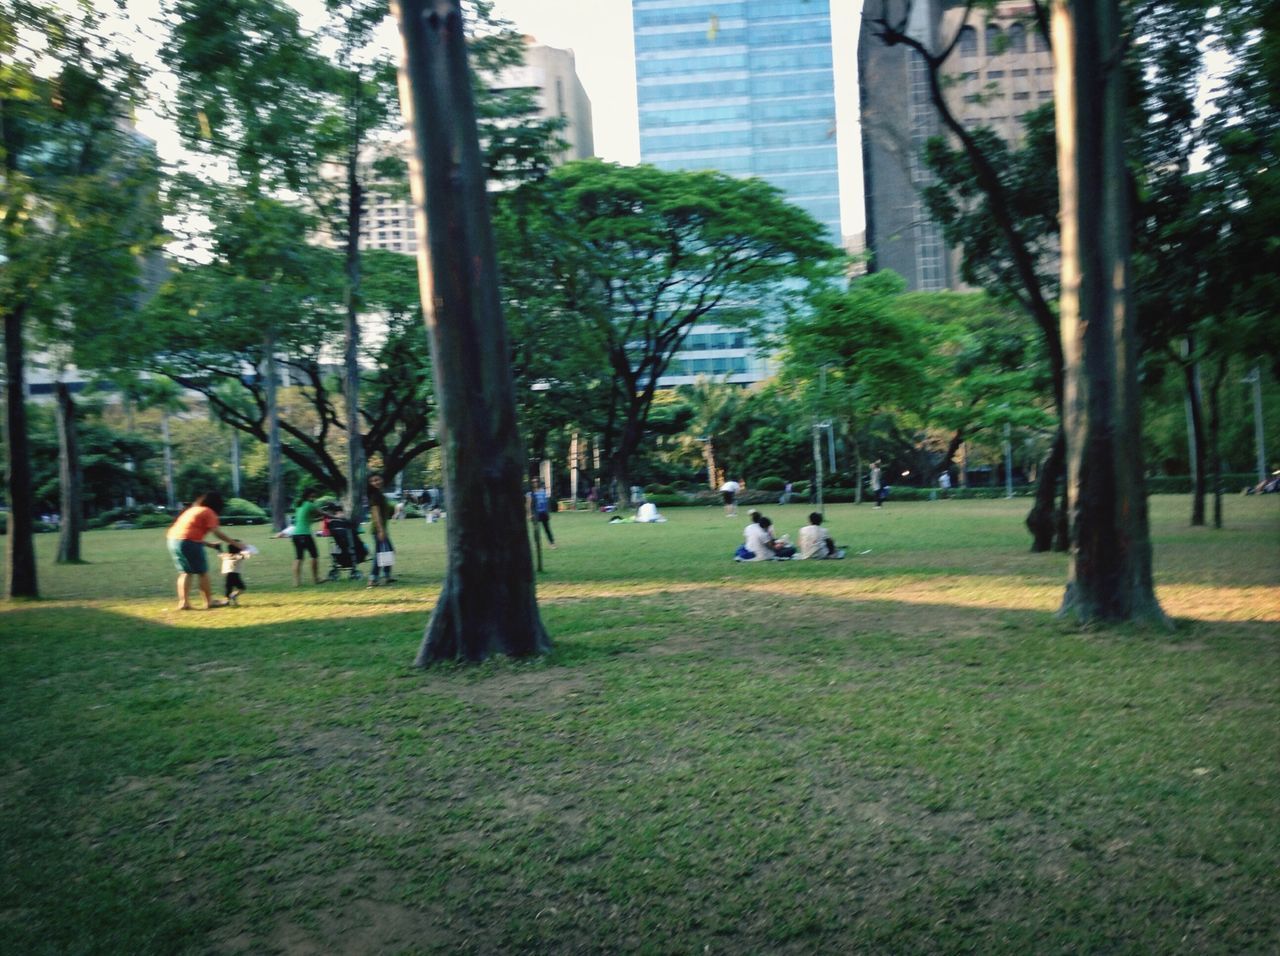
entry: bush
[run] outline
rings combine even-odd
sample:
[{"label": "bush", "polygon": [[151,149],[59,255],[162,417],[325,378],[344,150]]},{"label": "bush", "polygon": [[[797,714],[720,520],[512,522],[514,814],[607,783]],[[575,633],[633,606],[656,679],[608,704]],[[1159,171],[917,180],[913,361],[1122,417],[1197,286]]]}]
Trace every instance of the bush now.
[{"label": "bush", "polygon": [[672,495],[677,493],[673,487],[663,484],[652,484],[645,486],[645,492],[647,496],[658,495]]},{"label": "bush", "polygon": [[778,492],[783,490],[786,484],[785,480],[779,477],[771,476],[761,478],[754,483],[754,490]]},{"label": "bush", "polygon": [[665,508],[686,506],[694,503],[687,497],[683,495],[674,493],[670,494],[652,494],[647,496],[647,500],[660,509]]},{"label": "bush", "polygon": [[232,497],[226,502],[220,518],[231,517],[252,517],[266,519],[267,515],[264,509],[252,502],[242,498]]},{"label": "bush", "polygon": [[141,514],[133,522],[134,526],[140,528],[149,528],[168,527],[172,522],[172,518],[166,514]]},{"label": "bush", "polygon": [[792,490],[793,495],[807,495],[810,488],[810,483],[807,481],[795,481]]}]

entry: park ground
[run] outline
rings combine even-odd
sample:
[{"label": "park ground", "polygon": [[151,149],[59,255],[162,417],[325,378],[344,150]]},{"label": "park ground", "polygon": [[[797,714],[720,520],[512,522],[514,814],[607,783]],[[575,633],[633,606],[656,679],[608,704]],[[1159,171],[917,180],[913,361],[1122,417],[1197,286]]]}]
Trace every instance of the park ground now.
[{"label": "park ground", "polygon": [[[1228,499],[1224,531],[1188,527],[1186,498],[1152,498],[1158,594],[1177,629],[1079,628],[1054,618],[1066,575],[1066,557],[1028,553],[1021,500],[831,506],[827,524],[852,553],[844,562],[733,563],[744,520],[707,508],[671,510],[666,525],[609,525],[601,514],[558,514],[538,593],[555,652],[539,660],[417,670],[410,666],[444,571],[444,525],[396,524],[399,583],[371,591],[349,581],[293,588],[290,545],[255,527],[242,532],[263,551],[244,568],[250,590],[238,609],[177,613],[162,530],[89,532],[84,566],[55,567],[53,535],[38,538],[43,601],[0,609],[1,950],[16,953],[1256,953],[1280,951],[1280,497]],[[769,511],[794,536],[808,508],[794,505]]]}]

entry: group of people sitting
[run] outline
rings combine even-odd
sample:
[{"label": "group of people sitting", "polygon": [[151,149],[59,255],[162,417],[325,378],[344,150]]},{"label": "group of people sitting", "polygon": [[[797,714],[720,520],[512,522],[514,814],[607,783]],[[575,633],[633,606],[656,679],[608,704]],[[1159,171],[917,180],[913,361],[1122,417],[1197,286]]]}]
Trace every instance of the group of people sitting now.
[{"label": "group of people sitting", "polygon": [[838,547],[829,533],[822,525],[823,515],[815,511],[809,515],[809,524],[799,530],[796,545],[792,545],[788,536],[775,537],[772,532],[772,520],[753,509],[749,514],[751,521],[744,530],[744,543],[735,554],[735,560],[744,561],[819,559],[843,559],[846,551]]}]

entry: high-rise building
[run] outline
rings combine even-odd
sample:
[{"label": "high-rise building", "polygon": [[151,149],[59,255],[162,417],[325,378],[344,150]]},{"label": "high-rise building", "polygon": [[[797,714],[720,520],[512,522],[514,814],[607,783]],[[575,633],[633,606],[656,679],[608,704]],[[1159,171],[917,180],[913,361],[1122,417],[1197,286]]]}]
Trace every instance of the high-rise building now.
[{"label": "high-rise building", "polygon": [[[925,141],[943,131],[929,92],[927,67],[920,56],[907,45],[886,46],[866,17],[879,17],[885,8],[876,2],[866,4],[858,51],[868,249],[872,250],[871,270],[892,269],[903,276],[912,290],[954,288],[958,286],[957,251],[946,249],[939,226],[931,221],[920,194],[931,179],[921,157]],[[954,39],[958,40],[944,67],[944,97],[955,118],[967,128],[989,127],[1011,142],[1022,138],[1022,116],[1052,98],[1052,58],[1042,37],[1030,26],[1033,7],[1027,0],[1004,0],[990,12],[972,8],[965,23],[965,6],[931,0],[910,5],[907,32],[935,53]],[[890,22],[907,10],[903,0],[891,0],[885,5]]]},{"label": "high-rise building", "polygon": [[[833,244],[842,241],[831,23],[829,0],[775,0],[769,3],[698,0],[633,0],[641,161],[667,170],[716,169],[731,175],[756,176],[775,185],[825,227]],[[694,381],[698,375],[726,376],[729,382],[748,383],[766,378],[772,369],[740,331],[714,324],[714,317],[693,330],[660,384],[673,385]]]},{"label": "high-rise building", "polygon": [[[533,90],[538,118],[561,118],[565,125],[558,135],[567,145],[554,160],[560,163],[594,156],[591,103],[577,75],[573,51],[540,45],[531,37],[525,37],[524,65],[507,69],[489,84],[495,90],[517,88]],[[403,191],[379,190],[375,185],[369,187],[367,210],[362,222],[361,237],[363,249],[387,249],[416,255],[418,244],[412,204]]]},{"label": "high-rise building", "polygon": [[902,0],[891,0],[882,7],[878,1],[866,4],[858,46],[859,94],[863,152],[863,179],[867,250],[871,250],[870,271],[892,270],[902,276],[911,290],[941,290],[951,285],[949,259],[940,229],[929,217],[920,193],[931,181],[921,155],[926,142],[940,131],[936,111],[930,99],[928,69],[920,56],[907,45],[885,46],[869,18],[886,13],[891,22],[908,13],[906,32],[932,50],[936,48],[941,5],[937,0],[907,4]]}]

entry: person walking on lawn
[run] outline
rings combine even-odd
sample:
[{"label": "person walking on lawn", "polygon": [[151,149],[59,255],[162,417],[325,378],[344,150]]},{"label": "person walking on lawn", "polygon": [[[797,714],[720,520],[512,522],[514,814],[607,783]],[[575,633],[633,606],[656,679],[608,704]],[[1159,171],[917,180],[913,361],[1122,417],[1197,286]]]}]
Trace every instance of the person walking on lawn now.
[{"label": "person walking on lawn", "polygon": [[301,586],[301,572],[304,556],[309,554],[313,583],[320,584],[318,569],[318,550],[312,532],[312,525],[319,515],[319,509],[315,503],[318,493],[315,488],[308,488],[302,494],[295,506],[292,534],[292,540],[295,552],[293,575],[295,586]]},{"label": "person walking on lawn", "polygon": [[533,521],[541,524],[548,540],[549,548],[556,549],[556,545],[550,527],[550,501],[548,493],[542,486],[540,479],[533,478],[529,499],[530,513]]}]

